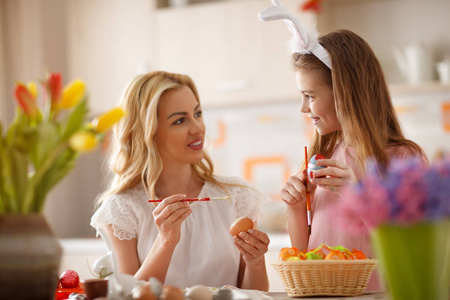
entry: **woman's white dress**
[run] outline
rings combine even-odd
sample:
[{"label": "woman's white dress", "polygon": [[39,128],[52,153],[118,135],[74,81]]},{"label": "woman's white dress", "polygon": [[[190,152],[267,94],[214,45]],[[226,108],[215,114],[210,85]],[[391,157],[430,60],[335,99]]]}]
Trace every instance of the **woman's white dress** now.
[{"label": "woman's white dress", "polygon": [[[211,287],[230,285],[236,286],[240,257],[240,253],[235,246],[228,229],[236,218],[247,216],[256,221],[260,214],[259,204],[270,201],[269,196],[258,191],[240,178],[216,176],[215,178],[221,183],[242,185],[246,187],[224,185],[231,197],[226,200],[219,200],[200,202],[192,202],[192,213],[182,224],[180,241],[176,247],[166,276],[165,284],[184,288],[199,284]],[[148,197],[143,187],[140,185],[121,194],[109,196],[94,214],[91,220],[91,226],[97,229],[112,224],[115,236],[122,240],[137,239],[137,250],[140,263],[143,262],[158,234],[158,230],[154,222],[152,212],[155,206],[147,201]],[[198,197],[227,196],[227,192],[220,187],[207,181],[203,187]]]}]

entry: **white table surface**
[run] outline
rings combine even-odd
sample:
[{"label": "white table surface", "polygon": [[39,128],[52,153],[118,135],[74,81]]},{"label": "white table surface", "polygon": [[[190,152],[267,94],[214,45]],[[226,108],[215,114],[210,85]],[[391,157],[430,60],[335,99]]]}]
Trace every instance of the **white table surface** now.
[{"label": "white table surface", "polygon": [[299,300],[303,299],[324,300],[331,300],[335,299],[344,300],[346,299],[351,300],[363,300],[361,299],[368,300],[388,300],[389,298],[383,293],[366,293],[362,295],[358,296],[350,296],[352,297],[346,296],[337,297],[331,296],[323,297],[319,296],[311,297],[302,297],[294,298],[287,296],[287,293],[283,292],[269,292],[268,295],[273,298],[277,300],[288,300],[299,299]]}]

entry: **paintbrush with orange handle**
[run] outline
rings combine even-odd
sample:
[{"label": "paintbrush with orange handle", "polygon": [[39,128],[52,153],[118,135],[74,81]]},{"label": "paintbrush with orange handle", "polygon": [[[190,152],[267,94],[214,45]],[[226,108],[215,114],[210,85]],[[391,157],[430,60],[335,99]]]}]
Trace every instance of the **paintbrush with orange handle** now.
[{"label": "paintbrush with orange handle", "polygon": [[[311,207],[310,194],[306,189],[306,201],[307,215],[308,231],[308,235],[312,234],[311,233]],[[308,165],[307,146],[305,146],[305,169],[307,172]],[[305,187],[307,190],[308,184],[308,176],[306,176],[305,183]]]}]

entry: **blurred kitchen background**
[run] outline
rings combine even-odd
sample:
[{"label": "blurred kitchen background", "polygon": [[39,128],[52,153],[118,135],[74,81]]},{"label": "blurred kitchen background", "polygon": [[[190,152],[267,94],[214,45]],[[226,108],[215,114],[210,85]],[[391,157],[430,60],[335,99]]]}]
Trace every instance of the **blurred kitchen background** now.
[{"label": "blurred kitchen background", "polygon": [[[240,176],[273,197],[274,201],[263,208],[264,216],[259,225],[270,234],[276,251],[289,243],[286,235],[284,208],[278,194],[286,179],[299,169],[303,150],[312,132],[311,125],[299,111],[299,98],[286,44],[291,35],[283,22],[262,23],[257,18],[258,12],[272,3],[268,0],[0,0],[0,116],[3,123],[11,122],[15,104],[11,93],[15,80],[28,81],[42,77],[46,71],[62,72],[65,83],[80,77],[89,89],[91,114],[95,115],[113,106],[118,100],[125,86],[136,74],[159,69],[191,75],[198,86],[207,127],[208,149],[214,161],[217,174]],[[350,29],[361,35],[373,48],[384,69],[396,108],[407,136],[417,142],[425,149],[430,160],[450,150],[450,34],[450,0],[323,0],[321,12],[301,9],[307,0],[282,0],[283,4],[297,13],[303,22],[316,26],[322,35],[339,28]],[[81,157],[75,170],[52,191],[46,204],[45,213],[67,252],[82,257],[105,250],[99,245],[92,248],[95,233],[89,226],[96,196],[105,188],[107,173],[105,161],[106,149],[101,149]]]}]

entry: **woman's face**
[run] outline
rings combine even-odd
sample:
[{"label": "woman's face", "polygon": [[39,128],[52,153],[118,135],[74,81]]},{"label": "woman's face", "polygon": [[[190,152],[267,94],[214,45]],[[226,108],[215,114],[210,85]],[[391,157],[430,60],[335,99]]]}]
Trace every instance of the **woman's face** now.
[{"label": "woman's face", "polygon": [[165,92],[160,99],[158,106],[158,124],[154,139],[157,145],[161,157],[164,163],[172,162],[184,164],[189,164],[200,161],[203,157],[203,147],[205,131],[205,126],[203,121],[201,108],[190,88],[184,86],[181,88]]},{"label": "woman's face", "polygon": [[297,86],[302,96],[301,108],[301,112],[307,114],[312,121],[317,130],[320,135],[324,135],[341,129],[341,127],[337,117],[332,88],[324,82],[324,81],[319,70],[305,70],[303,69],[296,72],[296,78]]}]

